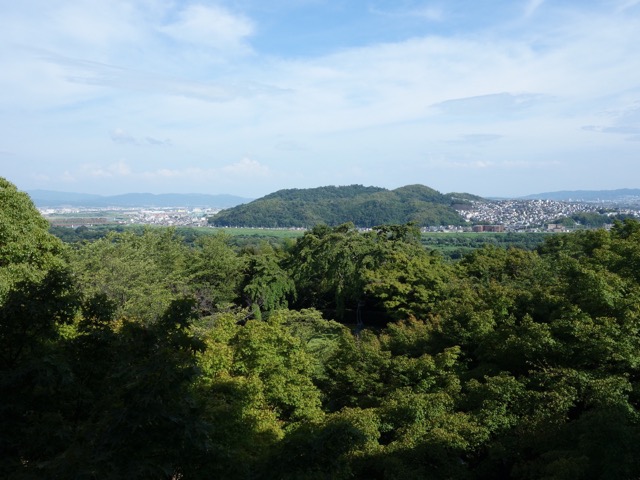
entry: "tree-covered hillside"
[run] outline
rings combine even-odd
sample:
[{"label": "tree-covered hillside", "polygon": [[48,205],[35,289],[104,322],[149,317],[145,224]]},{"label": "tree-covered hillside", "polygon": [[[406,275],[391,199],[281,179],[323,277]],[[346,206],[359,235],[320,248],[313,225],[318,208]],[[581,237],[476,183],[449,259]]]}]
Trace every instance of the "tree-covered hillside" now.
[{"label": "tree-covered hillside", "polygon": [[356,185],[338,187],[334,186],[305,189],[289,189],[276,192],[249,203],[221,211],[209,220],[211,224],[218,226],[275,227],[311,227],[317,224],[336,226],[343,223],[351,222],[358,227],[368,228],[384,224],[401,224],[413,222],[420,226],[435,225],[459,225],[465,222],[451,206],[466,201],[461,195],[444,195],[430,188],[420,185],[405,186],[394,190]]},{"label": "tree-covered hillside", "polygon": [[160,479],[164,480],[435,479],[469,480],[518,479],[640,479],[640,223],[628,219],[610,229],[551,235],[534,251],[485,246],[453,263],[421,245],[418,229],[413,224],[383,225],[363,233],[350,224],[316,226],[280,248],[265,244],[234,248],[224,234],[201,237],[188,246],[173,229],[145,229],[138,232],[114,232],[91,243],[64,244],[52,236],[28,197],[0,178],[0,479]]}]

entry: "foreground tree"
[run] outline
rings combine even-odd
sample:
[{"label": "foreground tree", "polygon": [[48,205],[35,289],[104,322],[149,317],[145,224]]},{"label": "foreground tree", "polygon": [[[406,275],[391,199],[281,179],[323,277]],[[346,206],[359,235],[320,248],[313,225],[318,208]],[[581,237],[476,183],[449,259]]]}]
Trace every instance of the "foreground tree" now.
[{"label": "foreground tree", "polygon": [[173,300],[187,293],[186,256],[186,248],[173,230],[155,230],[147,229],[140,235],[130,232],[109,234],[106,238],[84,245],[73,253],[73,267],[84,296],[90,298],[97,294],[104,294],[116,304],[116,316],[124,316],[150,322],[159,318]]},{"label": "foreground tree", "polygon": [[66,265],[63,246],[59,240],[48,234],[48,224],[39,214],[26,194],[20,192],[8,181],[0,178],[0,397],[2,401],[0,405],[0,476],[7,477],[26,463],[34,459],[48,448],[47,441],[50,432],[63,426],[64,421],[56,415],[55,408],[51,406],[50,397],[57,386],[69,378],[65,363],[55,346],[60,339],[60,327],[72,321],[77,303],[69,270]]}]

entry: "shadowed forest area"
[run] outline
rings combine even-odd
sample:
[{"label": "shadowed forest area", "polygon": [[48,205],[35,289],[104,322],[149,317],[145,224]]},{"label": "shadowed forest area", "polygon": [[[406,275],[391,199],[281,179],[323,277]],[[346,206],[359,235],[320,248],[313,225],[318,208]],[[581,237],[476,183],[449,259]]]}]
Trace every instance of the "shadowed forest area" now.
[{"label": "shadowed forest area", "polygon": [[26,194],[0,178],[0,478],[153,479],[627,479],[640,477],[640,250],[640,222],[617,222],[610,231],[594,230],[549,236],[534,250],[485,245],[453,261],[422,244],[419,231],[411,225],[382,225],[362,234],[350,224],[314,227],[298,238],[276,243],[234,245],[226,234],[201,236],[188,243],[173,229],[113,232],[91,242],[65,244],[55,237]]}]

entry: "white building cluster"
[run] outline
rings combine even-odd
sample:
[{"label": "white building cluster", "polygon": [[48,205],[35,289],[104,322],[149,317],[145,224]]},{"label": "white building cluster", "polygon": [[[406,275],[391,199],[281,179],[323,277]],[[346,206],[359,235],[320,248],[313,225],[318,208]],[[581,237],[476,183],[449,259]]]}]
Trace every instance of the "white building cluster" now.
[{"label": "white building cluster", "polygon": [[[207,226],[207,218],[221,209],[205,208],[177,208],[144,208],[110,209],[66,208],[55,209],[51,208],[40,209],[41,214],[54,225],[59,224],[68,225],[68,216],[73,218],[73,226],[102,224],[107,223],[166,226],[185,226],[190,227]],[[96,222],[96,219],[102,220]]]},{"label": "white building cluster", "polygon": [[[473,202],[472,209],[459,210],[460,214],[468,221],[472,223],[480,223],[498,225],[503,225],[506,231],[542,231],[551,223],[560,218],[582,213],[595,213],[602,209],[602,205],[579,202],[563,202],[551,200],[500,200],[487,202]],[[611,214],[626,213],[638,216],[638,210],[625,209],[624,211],[619,209],[612,209]]]}]

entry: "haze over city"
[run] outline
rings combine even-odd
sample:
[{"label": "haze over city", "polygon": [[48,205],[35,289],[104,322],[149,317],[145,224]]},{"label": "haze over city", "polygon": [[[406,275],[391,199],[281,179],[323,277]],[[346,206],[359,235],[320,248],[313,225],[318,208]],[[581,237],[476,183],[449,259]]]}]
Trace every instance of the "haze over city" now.
[{"label": "haze over city", "polygon": [[42,189],[109,194],[132,192],[226,193],[255,198],[283,188],[360,184],[392,188],[416,182],[444,192],[465,191],[484,196],[515,196],[545,191],[636,187],[640,172],[640,0],[362,1],[358,0],[188,1],[151,0],[123,1],[24,0],[0,5],[0,173],[21,189]]}]

